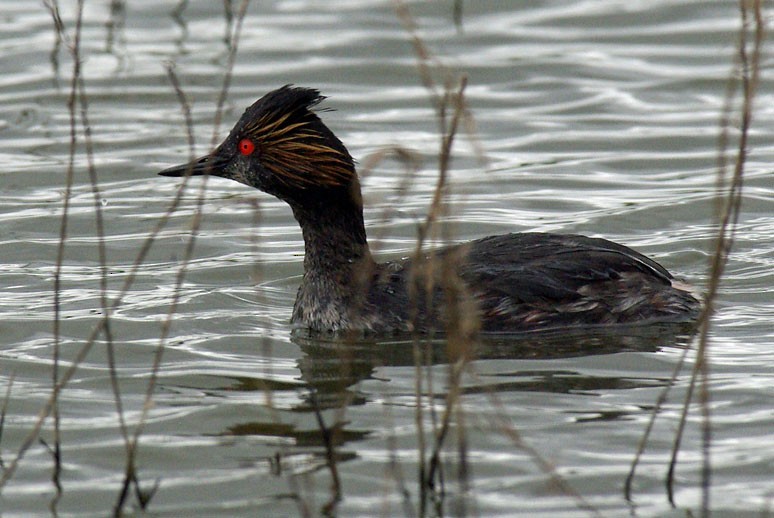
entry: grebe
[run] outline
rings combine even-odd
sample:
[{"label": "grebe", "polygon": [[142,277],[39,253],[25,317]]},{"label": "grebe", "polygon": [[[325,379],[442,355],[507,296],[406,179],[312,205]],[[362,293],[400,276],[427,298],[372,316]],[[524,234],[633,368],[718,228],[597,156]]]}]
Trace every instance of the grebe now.
[{"label": "grebe", "polygon": [[258,189],[287,202],[300,226],[305,244],[304,271],[290,323],[313,332],[359,332],[369,334],[442,331],[462,313],[477,315],[477,332],[518,332],[551,328],[661,322],[691,322],[697,318],[701,305],[688,286],[679,282],[661,265],[630,248],[603,239],[572,235],[524,233],[491,236],[430,253],[419,261],[403,260],[378,264],[372,257],[366,238],[360,186],[353,159],[342,143],[311,109],[324,99],[317,90],[286,85],[263,96],[245,111],[226,139],[210,154],[192,162],[164,170],[158,174],[173,177],[208,174],[233,180]]}]

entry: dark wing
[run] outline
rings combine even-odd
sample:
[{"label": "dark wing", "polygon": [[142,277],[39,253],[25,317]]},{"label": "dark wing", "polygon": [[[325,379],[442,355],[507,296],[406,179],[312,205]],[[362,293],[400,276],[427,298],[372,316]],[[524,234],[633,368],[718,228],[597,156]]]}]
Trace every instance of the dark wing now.
[{"label": "dark wing", "polygon": [[574,235],[525,233],[493,236],[471,242],[467,260],[461,268],[461,275],[474,289],[478,287],[525,303],[556,301],[570,301],[580,296],[578,290],[590,284],[618,279],[625,272],[637,272],[663,285],[670,285],[672,277],[669,272],[656,262],[629,248],[603,239]]},{"label": "dark wing", "polygon": [[482,330],[493,332],[531,329],[664,321],[685,321],[694,319],[701,305],[689,292],[672,287],[672,276],[656,262],[629,248],[606,240],[574,235],[534,234],[512,234],[482,239],[470,244],[466,262],[460,266],[459,272],[477,299],[481,314]]},{"label": "dark wing", "polygon": [[[449,260],[467,286],[478,307],[482,331],[491,332],[511,332],[531,329],[693,318],[700,305],[690,293],[673,288],[670,273],[656,262],[629,248],[606,240],[576,235],[525,233],[493,236],[445,249],[426,257],[431,263],[406,261],[380,265],[368,300],[374,307],[391,308],[384,317],[390,321],[403,322],[412,319],[412,307],[419,328],[444,329],[444,309],[449,302],[444,290],[447,284],[441,264]],[[409,272],[418,268],[413,301],[408,289]],[[432,274],[434,288],[428,299],[425,289],[427,272]]]}]

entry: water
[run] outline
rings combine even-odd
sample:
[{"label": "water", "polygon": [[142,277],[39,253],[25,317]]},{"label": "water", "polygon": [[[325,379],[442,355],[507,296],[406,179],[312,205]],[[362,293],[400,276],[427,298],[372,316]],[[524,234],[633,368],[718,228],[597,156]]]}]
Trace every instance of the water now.
[{"label": "water", "polygon": [[[740,20],[734,2],[466,2],[461,32],[453,26],[451,2],[419,2],[410,4],[424,42],[445,67],[468,76],[467,96],[487,163],[483,167],[469,138],[457,138],[448,224],[459,241],[508,231],[558,231],[599,235],[636,247],[701,287],[706,287],[719,116]],[[406,344],[368,344],[343,352],[328,344],[291,339],[288,320],[301,270],[302,240],[289,211],[282,203],[231,182],[207,180],[202,224],[172,325],[136,461],[142,490],[159,485],[147,508],[155,516],[280,516],[319,513],[329,498],[332,480],[314,409],[315,400],[328,427],[337,422],[336,459],[344,497],[335,512],[343,517],[418,513],[416,398],[412,349]],[[438,505],[442,513],[488,516],[587,516],[578,499],[559,490],[515,435],[549,463],[583,500],[606,516],[684,515],[700,506],[700,408],[692,406],[678,466],[673,509],[662,486],[669,450],[690,377],[681,372],[652,436],[628,504],[621,486],[652,408],[683,352],[684,341],[651,329],[643,335],[486,343],[462,380],[461,417],[456,414],[442,459],[446,493]],[[437,125],[406,33],[389,1],[285,1],[251,4],[242,35],[219,138],[257,96],[286,83],[317,87],[329,97],[323,117],[361,163],[387,146],[408,147],[423,160],[409,190],[399,191],[405,168],[393,159],[381,163],[363,179],[368,233],[382,258],[409,253],[436,181]],[[107,254],[107,297],[118,298],[142,244],[172,202],[180,182],[154,173],[188,158],[183,116],[163,65],[172,61],[191,104],[198,153],[206,152],[228,53],[221,2],[191,3],[176,20],[171,3],[132,0],[111,13],[107,2],[87,2],[81,46]],[[69,150],[68,97],[72,62],[63,46],[53,63],[54,35],[50,14],[41,5],[3,0],[0,5],[0,157],[2,161],[0,259],[0,389],[4,394],[13,376],[0,449],[7,468],[51,393],[53,285]],[[756,104],[742,211],[735,247],[724,281],[711,341],[712,509],[733,516],[770,509],[774,453],[772,426],[774,210],[770,164],[774,156],[774,106],[767,58]],[[35,440],[0,496],[3,516],[108,514],[119,496],[125,456],[104,340],[97,342],[61,394],[62,494],[56,501],[50,450]],[[157,239],[110,323],[124,415],[131,432],[137,424],[203,181],[196,180]],[[77,150],[60,300],[63,373],[100,320],[100,272],[93,196],[82,143]],[[425,401],[425,431],[431,430],[430,404],[442,414],[449,369],[440,343],[430,370],[435,398]],[[459,444],[467,448],[467,492],[459,481]],[[61,2],[63,22],[72,31],[75,2]],[[51,446],[54,427],[49,419],[39,437]]]}]

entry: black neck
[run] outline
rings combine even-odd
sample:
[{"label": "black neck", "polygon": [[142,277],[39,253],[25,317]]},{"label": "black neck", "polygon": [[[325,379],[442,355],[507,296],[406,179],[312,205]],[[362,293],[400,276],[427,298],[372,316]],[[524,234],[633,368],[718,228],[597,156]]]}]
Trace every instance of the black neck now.
[{"label": "black neck", "polygon": [[303,203],[291,203],[294,215],[301,228],[305,244],[305,253],[304,264],[305,276],[312,274],[316,276],[328,277],[345,275],[356,267],[373,264],[367,242],[358,188],[355,196],[347,192],[335,192],[331,194],[311,197]]},{"label": "black neck", "polygon": [[318,194],[302,203],[291,203],[294,215],[301,227],[305,243],[304,274],[298,292],[291,321],[312,329],[322,330],[329,329],[335,330],[367,326],[366,322],[358,319],[360,311],[364,306],[368,283],[375,268],[366,239],[361,205],[359,196]]}]

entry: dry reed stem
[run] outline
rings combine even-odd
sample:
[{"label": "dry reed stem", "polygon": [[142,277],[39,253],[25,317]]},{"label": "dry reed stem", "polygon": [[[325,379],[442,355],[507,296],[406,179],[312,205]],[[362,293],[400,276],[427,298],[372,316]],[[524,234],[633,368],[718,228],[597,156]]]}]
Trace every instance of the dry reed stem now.
[{"label": "dry reed stem", "polygon": [[[709,333],[717,294],[732,248],[741,207],[743,181],[747,152],[747,146],[753,111],[753,102],[759,81],[760,65],[760,52],[763,39],[764,27],[760,0],[740,0],[740,12],[742,23],[740,28],[738,50],[742,76],[742,97],[740,133],[734,169],[727,192],[718,189],[718,198],[724,201],[724,210],[720,213],[717,243],[710,270],[710,281],[704,301],[704,310],[700,323],[696,362],[691,375],[690,388],[684,404],[667,477],[667,484],[670,502],[673,502],[674,471],[679,450],[680,438],[684,429],[691,400],[690,394],[695,383],[699,382],[699,401],[702,417],[702,489],[701,516],[708,516],[710,511],[711,466],[710,458],[711,438],[711,420],[709,400]],[[754,19],[752,54],[748,55],[748,34],[751,30],[749,19],[750,14]],[[725,184],[728,174],[725,168],[718,168],[719,185]],[[729,130],[724,126],[724,132]]]},{"label": "dry reed stem", "polygon": [[[62,490],[60,478],[61,468],[60,417],[58,400],[59,394],[59,366],[61,342],[61,299],[62,271],[68,231],[70,200],[74,180],[75,158],[77,143],[77,120],[76,116],[77,86],[81,72],[80,53],[80,43],[83,13],[83,0],[77,2],[74,38],[68,46],[73,59],[73,68],[67,105],[69,114],[70,141],[68,155],[68,163],[66,171],[65,189],[57,250],[54,280],[53,358],[52,379],[52,392],[53,402],[51,410],[54,428],[54,446],[52,451],[54,456],[54,468],[52,474],[52,482],[57,490],[49,508],[54,512]],[[49,8],[57,31],[62,31],[57,39],[57,43],[64,38],[64,28],[59,11],[58,5],[55,1]]]},{"label": "dry reed stem", "polygon": [[[299,486],[294,476],[290,476],[288,481],[293,499],[298,505],[299,516],[310,517],[312,514],[306,502],[300,498]],[[274,403],[273,391],[269,383],[263,383],[263,390],[265,401],[265,405],[275,423],[282,424],[282,419]],[[264,277],[260,261],[254,261],[251,279],[255,286],[258,300],[265,300],[260,285]],[[282,474],[281,464],[283,455],[287,452],[287,445],[281,444],[275,454],[267,459],[271,466],[276,466],[276,470],[272,473],[277,476]],[[264,358],[272,358],[272,347],[271,332],[265,332],[261,338],[262,354]],[[253,229],[261,228],[261,214],[259,201],[255,199],[247,200],[253,210]],[[265,379],[274,379],[272,361],[267,361],[263,365]],[[257,249],[258,239],[255,234],[251,238],[251,245],[257,258]],[[271,326],[270,322],[266,325]]]},{"label": "dry reed stem", "polygon": [[691,349],[687,346],[683,351],[678,360],[666,385],[657,398],[650,415],[647,425],[639,442],[627,476],[624,482],[624,497],[630,503],[632,503],[632,486],[637,467],[646,447],[654,426],[656,419],[667,400],[671,389],[674,387],[679,376],[682,371],[687,356]]},{"label": "dry reed stem", "polygon": [[114,395],[120,430],[126,443],[127,433],[116,368],[114,344],[108,313],[109,302],[107,298],[108,284],[108,266],[105,239],[106,235],[102,210],[101,192],[99,186],[94,160],[93,142],[90,122],[88,116],[88,103],[83,76],[78,76],[78,82],[80,113],[87,163],[87,168],[94,201],[98,252],[100,268],[100,305],[104,321],[104,330],[111,386]]},{"label": "dry reed stem", "polygon": [[[69,382],[78,368],[90,351],[100,333],[104,332],[105,324],[116,309],[120,307],[125,297],[135,280],[138,272],[157,237],[182,201],[186,179],[174,197],[168,209],[157,222],[141,246],[135,259],[129,270],[124,282],[106,313],[104,318],[99,320],[76,353],[69,366],[57,378],[51,394],[39,412],[31,429],[22,441],[15,456],[0,477],[0,491],[12,477],[26,453],[37,439],[47,418],[54,412],[58,402],[58,395]],[[74,165],[74,155],[67,172],[66,193],[64,202],[62,228],[60,232],[60,247],[64,247],[67,234],[67,218]],[[74,85],[71,89],[71,99],[68,104],[73,110],[71,119],[75,120],[75,108],[76,88]],[[57,6],[55,0],[51,0],[45,5],[56,14],[55,20],[59,19]],[[55,291],[55,315],[59,312],[59,287]],[[240,21],[243,17],[249,0],[243,0]],[[61,273],[59,269],[55,281],[56,286],[61,286]],[[58,337],[58,319],[55,318],[55,337]],[[71,129],[71,144],[76,138],[75,130]],[[80,35],[80,24],[77,24],[75,35]],[[80,71],[80,61],[76,59],[74,65]],[[150,405],[146,404],[143,412],[147,417],[147,409]],[[229,61],[229,67],[233,67],[233,56]],[[73,83],[80,74],[74,74]],[[218,111],[222,110],[221,102]],[[236,46],[231,51],[235,52]],[[160,359],[160,354],[155,356]]]},{"label": "dry reed stem", "polygon": [[105,25],[107,31],[106,42],[106,52],[116,55],[116,35],[118,34],[118,41],[121,46],[125,46],[126,42],[120,35],[123,34],[126,18],[126,0],[110,0],[109,10],[110,12],[109,18]]},{"label": "dry reed stem", "polygon": [[453,11],[453,18],[454,24],[457,29],[458,33],[463,33],[463,13],[464,11],[463,0],[454,0]]},{"label": "dry reed stem", "polygon": [[[425,485],[427,467],[426,462],[426,452],[427,448],[424,425],[423,399],[422,366],[425,362],[421,352],[419,335],[414,333],[412,337],[415,372],[415,384],[414,388],[416,400],[415,411],[415,425],[417,429],[418,453],[418,468],[420,516],[426,516],[427,489]],[[416,27],[407,7],[400,0],[396,0],[396,12],[399,18],[411,36],[418,62],[421,80],[428,91],[434,92],[434,87],[426,65],[427,55],[426,49],[416,34]],[[418,318],[418,295],[415,278],[409,280],[410,321],[416,323]],[[420,235],[416,246],[415,257],[419,255],[422,245],[422,236]],[[432,398],[430,402],[432,406]]]},{"label": "dry reed stem", "polygon": [[[222,120],[223,108],[225,104],[233,75],[233,71],[243,24],[249,2],[249,0],[242,0],[236,16],[236,26],[233,22],[234,18],[231,0],[225,0],[224,5],[228,36],[226,38],[226,43],[229,50],[223,84],[217,102],[211,142],[211,148],[215,147],[219,140],[220,127]],[[295,482],[295,475],[291,475],[289,482],[299,507],[299,511],[302,516],[311,516],[309,503],[300,498],[299,486]],[[204,175],[201,185],[200,194],[197,198],[197,216],[201,211],[208,175]],[[340,498],[340,484],[335,484],[331,502],[337,502]],[[328,463],[329,469],[338,480],[335,463],[335,457],[330,457]],[[267,386],[266,393],[268,407],[273,411],[271,392]],[[187,2],[182,0],[176,9],[177,15],[181,14]],[[181,186],[181,190],[185,189],[185,184],[190,177],[188,174]],[[280,422],[278,415],[274,413],[275,421]],[[185,262],[180,271],[181,276],[185,268]],[[268,344],[268,336],[266,336],[264,344]],[[176,288],[175,293],[179,291],[179,284]],[[198,221],[193,226],[198,227]],[[173,313],[169,313],[170,320]],[[195,158],[192,153],[191,159]]]},{"label": "dry reed stem", "polygon": [[[460,283],[455,269],[454,258],[443,260],[441,266],[444,292],[446,296],[449,326],[447,337],[450,360],[449,387],[446,398],[446,404],[440,427],[434,430],[436,440],[430,458],[430,464],[425,482],[430,488],[434,487],[435,474],[439,466],[440,452],[449,428],[452,413],[459,400],[460,376],[464,363],[469,359],[469,355],[463,352],[471,347],[470,336],[460,327],[464,325],[465,317],[459,314],[460,304],[458,297],[465,289]],[[430,228],[438,219],[438,215],[442,210],[442,204],[450,165],[452,148],[462,112],[464,89],[466,85],[466,77],[461,77],[459,88],[454,98],[454,111],[449,128],[442,136],[442,143],[439,155],[439,177],[426,221],[420,229],[420,243]],[[427,293],[432,294],[434,277],[432,271],[427,276]],[[432,258],[428,261],[432,269],[435,262]],[[419,244],[417,252],[417,260],[422,249]],[[428,295],[428,308],[431,303],[430,295]]]},{"label": "dry reed stem", "polygon": [[[710,511],[711,465],[710,457],[711,431],[709,397],[709,335],[717,292],[725,270],[732,247],[741,205],[744,170],[747,154],[747,144],[753,113],[753,102],[759,81],[761,48],[764,34],[764,24],[760,0],[740,0],[740,12],[741,22],[734,69],[727,83],[720,123],[720,133],[718,139],[718,167],[716,187],[716,213],[718,220],[717,241],[710,265],[708,288],[703,301],[704,309],[699,320],[699,332],[696,361],[693,367],[678,426],[675,435],[665,483],[669,501],[674,507],[674,476],[688,413],[697,382],[699,386],[699,402],[702,418],[702,430],[701,516],[708,516]],[[625,496],[630,501],[633,477],[658,413],[682,368],[689,349],[686,349],[676,365],[670,382],[660,395],[639,445],[624,485]],[[727,151],[729,143],[730,115],[737,89],[736,70],[741,68],[742,94],[740,132],[733,172],[729,181],[727,167]],[[754,39],[750,56],[748,36],[751,31]],[[754,28],[750,27],[749,12],[755,21]]]},{"label": "dry reed stem", "polygon": [[[0,407],[0,444],[2,444],[2,437],[8,408],[10,401],[10,397],[12,389],[13,384],[15,379],[15,372],[11,372],[8,378],[8,384],[6,388],[6,392],[3,401],[2,407]],[[4,463],[0,455],[0,468],[5,468]]]},{"label": "dry reed stem", "polygon": [[[414,179],[421,165],[421,158],[418,153],[398,145],[392,145],[374,152],[363,158],[358,171],[358,175],[361,181],[365,180],[377,166],[391,156],[404,167],[404,173],[399,183],[390,195],[394,202],[383,202],[385,207],[380,216],[372,220],[375,227],[380,227],[394,220],[396,212],[397,202],[404,198],[413,185]],[[372,251],[378,252],[379,244],[383,238],[385,230],[374,234],[369,233],[369,245]]]},{"label": "dry reed stem", "polygon": [[321,437],[325,451],[326,459],[326,465],[331,475],[331,495],[329,500],[322,507],[321,511],[324,516],[334,516],[336,507],[342,498],[342,487],[337,466],[334,435],[338,427],[334,425],[331,427],[327,427],[324,421],[317,396],[316,390],[312,389],[310,396],[311,403],[316,420],[321,433]]},{"label": "dry reed stem", "polygon": [[[153,397],[167,339],[171,330],[172,320],[182,293],[182,286],[188,266],[193,255],[195,243],[201,223],[202,212],[206,191],[208,175],[205,175],[200,184],[196,201],[196,208],[191,223],[191,229],[180,266],[176,275],[172,298],[167,316],[162,325],[159,341],[155,351],[144,402],[140,417],[132,435],[128,450],[124,481],[114,511],[116,517],[122,513],[130,485],[134,483],[138,497],[142,496],[137,482],[136,467],[136,456],[140,437],[144,429],[150,410],[153,405]],[[243,0],[229,47],[229,53],[226,65],[224,79],[217,106],[211,148],[216,145],[223,108],[230,84],[243,21],[249,0]],[[171,82],[181,104],[186,123],[187,138],[190,148],[191,161],[195,157],[192,121],[190,114],[190,107],[172,68],[168,66],[167,71]],[[180,187],[181,192],[185,189],[190,173]],[[148,504],[141,499],[142,508]]]},{"label": "dry reed stem", "polygon": [[[45,5],[53,19],[55,31],[55,43],[51,58],[56,77],[58,77],[58,52],[62,41],[68,43],[68,48],[73,60],[73,72],[68,103],[70,131],[70,142],[64,207],[60,227],[60,236],[57,254],[54,288],[54,366],[53,375],[54,395],[58,398],[57,380],[59,359],[61,272],[63,264],[67,238],[67,225],[69,217],[69,204],[74,176],[74,162],[77,145],[77,122],[76,111],[79,111],[81,125],[83,133],[89,178],[93,194],[100,270],[100,305],[103,313],[110,377],[115,397],[120,429],[126,442],[126,429],[116,374],[112,335],[109,324],[107,293],[107,262],[104,238],[105,234],[100,192],[94,162],[94,153],[90,122],[88,116],[88,102],[80,64],[80,45],[83,11],[84,6],[82,1],[77,4],[76,21],[73,38],[68,38],[57,1],[46,1]],[[55,466],[52,480],[57,490],[50,507],[53,513],[61,493],[61,459],[60,424],[57,398],[52,408],[54,427],[54,446],[51,450],[55,458]]]},{"label": "dry reed stem", "polygon": [[[441,204],[446,187],[447,171],[453,134],[447,131],[446,112],[449,97],[448,88],[441,94],[432,76],[432,69],[441,71],[446,78],[450,78],[451,74],[429,51],[418,34],[416,25],[406,5],[400,0],[395,0],[396,14],[410,36],[417,60],[420,80],[430,95],[430,99],[435,109],[442,142],[439,158],[439,174],[430,208],[426,219],[420,226],[413,256],[414,265],[427,264],[424,274],[426,300],[425,306],[432,309],[433,277],[434,261],[432,257],[425,259],[422,255],[425,240],[433,229],[442,209]],[[414,268],[409,280],[410,320],[414,328],[412,335],[415,369],[415,424],[417,428],[419,465],[418,470],[420,516],[426,516],[429,491],[435,493],[435,480],[439,475],[437,463],[432,462],[428,467],[423,394],[427,393],[427,400],[429,404],[433,435],[436,439],[433,451],[440,450],[439,440],[443,440],[445,433],[439,433],[433,400],[434,394],[431,362],[428,357],[422,354],[422,338],[418,332],[419,301],[418,282],[418,268]],[[427,389],[423,384],[423,365],[427,366]],[[426,345],[432,342],[432,333],[426,337]],[[430,347],[426,347],[426,355],[430,355]],[[461,82],[460,93],[464,88],[464,82]],[[446,80],[447,86],[450,79]]]},{"label": "dry reed stem", "polygon": [[49,12],[52,18],[54,25],[54,42],[49,57],[54,73],[53,80],[55,88],[59,88],[59,54],[63,40],[66,35],[63,22],[61,18],[58,5],[57,0],[44,0],[43,5]]},{"label": "dry reed stem", "polygon": [[[389,454],[389,460],[388,467],[391,477],[394,482],[401,497],[403,516],[412,517],[417,516],[411,500],[411,494],[407,487],[405,478],[398,459],[397,453],[398,447],[394,416],[392,412],[393,405],[389,394],[385,394],[385,420],[390,424],[385,426],[385,431],[387,447]],[[385,504],[380,515],[383,516],[390,516],[388,513],[389,507],[385,500]],[[386,497],[387,488],[385,483],[385,495]]]},{"label": "dry reed stem", "polygon": [[[455,348],[454,354],[458,361],[450,363],[449,386],[446,396],[446,404],[439,427],[434,414],[431,362],[421,354],[419,335],[414,336],[414,350],[416,375],[415,388],[417,400],[415,418],[419,444],[420,516],[427,515],[428,488],[434,491],[434,480],[442,475],[440,471],[440,452],[448,432],[454,407],[458,408],[458,419],[460,463],[459,477],[463,491],[467,486],[468,478],[470,474],[467,459],[461,407],[459,403],[462,370],[474,371],[468,361],[472,354],[471,349],[474,344],[471,336],[454,329],[449,329],[452,333],[446,338]],[[395,0],[396,12],[410,36],[417,59],[421,81],[430,94],[431,101],[435,107],[442,140],[439,156],[439,177],[426,221],[420,227],[414,260],[418,262],[425,240],[436,231],[438,220],[447,208],[443,201],[446,195],[447,175],[451,158],[451,150],[458,123],[462,120],[480,163],[484,165],[488,162],[476,136],[474,120],[464,101],[463,93],[466,82],[465,76],[461,77],[459,89],[455,92],[451,88],[452,74],[434,57],[418,34],[416,25],[406,5],[400,0]],[[538,467],[549,476],[556,487],[576,500],[581,508],[594,515],[600,514],[563,480],[554,467],[535,450],[524,443],[515,429],[508,423],[502,422],[503,433],[531,457]],[[424,435],[422,365],[427,365],[427,389],[435,441],[429,458],[426,462],[426,446]],[[441,71],[445,79],[443,91],[438,87],[433,77],[433,70]],[[445,270],[444,279],[454,279],[452,263],[440,265]],[[411,299],[416,301],[415,282],[412,278],[409,285]],[[427,277],[426,293],[432,293],[432,271]],[[450,293],[456,292],[452,282],[442,287]],[[452,123],[448,121],[448,106],[453,106]],[[459,299],[450,302],[449,307],[459,309]],[[411,320],[416,322],[416,308],[412,308],[414,312]],[[430,266],[434,265],[431,251]],[[500,403],[496,402],[495,406],[504,408]],[[430,300],[425,303],[431,307]],[[436,512],[442,511],[436,506]]]},{"label": "dry reed stem", "polygon": [[[52,411],[59,393],[70,381],[78,368],[90,351],[100,333],[102,333],[105,319],[100,319],[86,338],[85,342],[77,352],[69,367],[64,370],[51,394],[37,415],[34,425],[22,442],[14,459],[0,478],[0,491],[10,479],[27,451],[39,436],[43,425]],[[183,191],[179,189],[169,208],[152,229],[148,236],[142,244],[134,261],[129,269],[124,282],[113,301],[109,309],[109,315],[116,311],[122,304],[125,296],[133,285],[138,272],[157,237],[182,201]]]},{"label": "dry reed stem", "polygon": [[[142,495],[138,481],[136,469],[136,458],[139,439],[147,420],[147,415],[152,403],[152,397],[165,343],[171,326],[171,318],[176,308],[180,293],[180,285],[185,266],[190,259],[196,235],[198,221],[195,216],[189,240],[186,247],[181,268],[178,272],[172,301],[166,317],[162,325],[161,336],[155,351],[152,368],[140,419],[135,427],[131,436],[127,441],[127,452],[125,461],[124,478],[113,511],[114,517],[121,514],[132,485],[140,502],[145,501],[143,508],[147,505],[147,500]],[[165,65],[168,77],[178,98],[184,118],[188,146],[191,159],[195,156],[195,145],[190,107],[176,75],[172,64]],[[190,178],[190,174],[185,179],[179,190],[184,191],[186,181]]]},{"label": "dry reed stem", "polygon": [[[422,459],[420,470],[421,516],[426,515],[427,490],[431,491],[433,495],[437,494],[435,480],[440,483],[441,493],[443,493],[443,481],[442,474],[439,470],[439,456],[446,436],[453,407],[456,403],[459,385],[459,379],[453,375],[454,368],[450,365],[449,387],[447,393],[445,410],[440,426],[435,412],[431,354],[432,342],[432,333],[427,337],[424,358],[420,352],[422,340],[418,332],[419,327],[417,323],[419,294],[416,290],[420,268],[414,268],[411,273],[409,298],[413,301],[412,321],[415,323],[413,337],[417,370],[417,422],[419,427],[424,419],[422,409],[422,366],[426,365],[427,390],[434,443],[428,460],[430,465],[425,465],[424,443],[420,454]],[[439,265],[432,249],[428,257],[423,256],[424,242],[437,230],[437,223],[446,211],[445,200],[451,149],[459,120],[461,100],[465,86],[465,79],[461,78],[458,94],[459,98],[451,126],[447,129],[442,121],[441,148],[439,155],[439,174],[430,207],[425,220],[418,229],[418,237],[413,259],[415,265],[421,265],[421,273],[426,296],[425,307],[432,312],[435,283],[435,270]],[[446,121],[445,113],[449,95],[444,95],[438,107],[439,120]],[[449,277],[441,275],[444,283],[443,289],[448,294],[455,274]],[[453,312],[456,301],[446,309]],[[448,262],[444,261],[440,268],[444,269]],[[446,332],[450,335],[454,332],[453,327]],[[447,341],[453,338],[447,335]],[[449,318],[450,324],[455,320]],[[421,428],[418,433],[423,434]]]},{"label": "dry reed stem", "polygon": [[[563,494],[574,499],[580,508],[593,516],[602,516],[599,510],[586,501],[583,496],[574,489],[557,471],[555,466],[541,455],[539,451],[525,441],[516,427],[505,417],[507,408],[502,402],[496,392],[492,391],[487,393],[493,408],[502,410],[496,414],[496,418],[491,418],[495,427],[500,430],[503,435],[511,441],[512,445],[526,453],[542,472],[546,474],[555,488]],[[472,367],[472,364],[468,364],[468,374],[481,383],[476,372]]]},{"label": "dry reed stem", "polygon": [[[125,446],[127,456],[131,455],[131,447],[124,415],[116,364],[113,336],[110,323],[109,304],[107,297],[107,273],[108,269],[106,252],[104,220],[102,214],[101,193],[99,188],[94,159],[93,141],[91,135],[91,128],[88,115],[88,100],[84,81],[81,74],[77,78],[80,115],[87,161],[87,167],[94,203],[98,251],[100,268],[100,304],[104,322],[103,331],[105,338],[109,376],[115,401],[119,427]],[[78,59],[77,55],[73,58]]]}]

